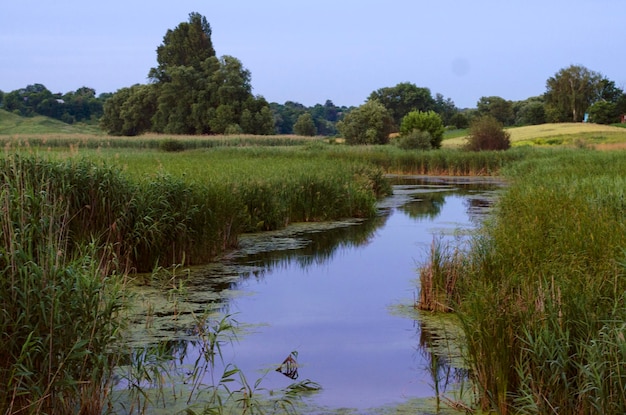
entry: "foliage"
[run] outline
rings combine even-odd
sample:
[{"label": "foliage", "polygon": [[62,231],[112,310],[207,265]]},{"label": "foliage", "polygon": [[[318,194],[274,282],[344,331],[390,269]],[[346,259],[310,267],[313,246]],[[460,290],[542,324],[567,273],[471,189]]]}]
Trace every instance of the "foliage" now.
[{"label": "foliage", "polygon": [[453,126],[457,129],[464,129],[468,127],[469,125],[469,120],[467,116],[463,113],[462,112],[458,112],[452,116],[449,122],[449,124]]},{"label": "foliage", "polygon": [[392,131],[393,127],[393,119],[386,108],[382,104],[375,100],[370,100],[345,116],[344,120],[338,124],[338,129],[345,139],[347,144],[386,144],[389,140],[389,135]]},{"label": "foliage", "polygon": [[431,134],[427,131],[422,131],[416,129],[408,133],[401,135],[394,139],[393,143],[400,148],[404,150],[432,150],[432,138]]},{"label": "foliage", "polygon": [[21,116],[32,117],[38,115],[46,116],[70,124],[78,122],[89,122],[98,118],[102,115],[104,102],[108,96],[103,94],[97,98],[94,88],[82,87],[72,92],[68,92],[64,94],[51,92],[43,84],[33,84],[17,90],[3,94],[1,107],[5,110]]},{"label": "foliage", "polygon": [[103,116],[100,120],[100,127],[111,134],[115,135],[134,136],[142,134],[150,130],[152,123],[152,118],[156,110],[157,104],[157,93],[156,86],[152,84],[146,85],[141,85],[137,84],[129,88],[123,88],[106,101],[103,108]]},{"label": "foliage", "polygon": [[47,413],[52,414],[79,413],[101,413],[115,362],[109,348],[113,339],[119,336],[123,325],[117,314],[123,305],[122,277],[111,271],[107,248],[103,251],[93,244],[81,244],[73,238],[71,201],[64,197],[72,185],[69,180],[57,180],[55,171],[26,159],[16,157],[3,160],[0,175],[0,202],[2,218],[0,236],[0,339],[3,349],[0,359],[0,412],[5,413]]},{"label": "foliage", "polygon": [[191,67],[199,71],[202,64],[206,59],[216,56],[211,39],[212,31],[210,25],[205,17],[195,12],[190,13],[188,22],[183,22],[178,25],[176,29],[167,31],[163,39],[163,43],[157,48],[157,57],[158,67],[150,70],[150,77],[160,82],[168,81],[168,70],[177,67]]},{"label": "foliage", "polygon": [[[433,107],[433,111],[440,115],[445,126],[454,125],[452,121],[455,115],[459,113],[459,111],[456,107],[455,104],[451,98],[445,98],[441,93],[435,93],[435,102]],[[463,128],[462,126],[457,128]]]},{"label": "foliage", "polygon": [[191,13],[188,22],[181,23],[176,29],[167,31],[162,44],[157,49],[158,68],[151,68],[149,76],[155,82],[148,85],[120,89],[108,100],[101,122],[102,127],[109,133],[115,135],[136,135],[147,131],[174,134],[223,134],[227,132],[240,131],[247,134],[271,134],[275,131],[274,120],[267,101],[261,97],[252,95],[251,74],[236,57],[228,56],[216,57],[211,40],[211,29],[205,18],[197,13]]},{"label": "foliage", "polygon": [[626,363],[623,322],[626,316],[623,304],[625,290],[623,252],[626,237],[623,205],[626,173],[623,153],[570,150],[551,153],[510,166],[505,175],[515,179],[501,197],[494,219],[488,223],[473,243],[457,281],[459,301],[456,306],[467,334],[469,356],[479,389],[483,408],[505,413],[545,413],[578,414],[623,413],[626,409],[624,394],[626,384],[621,369]]},{"label": "foliage", "polygon": [[513,124],[515,120],[512,103],[500,97],[494,96],[486,97],[482,96],[477,103],[477,108],[479,116],[483,116],[490,115],[504,125],[509,126]]},{"label": "foliage", "polygon": [[159,145],[159,149],[166,152],[177,152],[185,150],[185,146],[184,143],[179,140],[173,139],[169,138],[171,139],[166,139],[162,141]]},{"label": "foliage", "polygon": [[616,104],[612,102],[604,101],[598,101],[590,106],[588,110],[589,117],[589,121],[594,123],[601,124],[610,124],[614,123],[619,122],[619,115]]},{"label": "foliage", "polygon": [[583,115],[589,106],[595,102],[598,98],[604,85],[602,75],[583,66],[576,65],[572,65],[558,71],[555,75],[547,80],[546,85],[547,89],[545,95],[546,104],[550,109],[550,115],[547,121],[556,122],[570,121],[577,122],[582,121]]},{"label": "foliage", "polygon": [[414,83],[402,82],[393,87],[385,87],[372,92],[368,98],[368,101],[376,100],[386,108],[393,119],[393,123],[396,129],[399,127],[403,117],[412,111],[426,111],[433,110],[436,104],[431,94],[430,89],[417,87]]},{"label": "foliage", "polygon": [[312,117],[310,113],[305,113],[300,115],[294,125],[294,132],[296,135],[307,136],[314,136],[316,133],[316,129],[315,124]]},{"label": "foliage", "polygon": [[546,114],[545,105],[542,98],[537,97],[535,98],[530,98],[524,101],[521,101],[514,104],[515,120],[515,125],[538,125],[546,122]]},{"label": "foliage", "polygon": [[497,150],[507,150],[510,146],[510,134],[504,130],[502,124],[492,116],[482,116],[474,120],[471,124],[469,134],[467,137],[466,149],[470,151]]},{"label": "foliage", "polygon": [[433,111],[424,112],[418,111],[411,111],[403,118],[400,127],[400,136],[407,136],[411,134],[415,131],[427,132],[431,136],[430,147],[437,149],[441,147],[444,131],[445,131],[442,119],[438,114]]},{"label": "foliage", "polygon": [[[67,203],[69,220],[66,226],[74,244],[94,242],[99,246],[111,242],[115,249],[113,253],[120,269],[150,270],[156,265],[166,266],[186,260],[188,264],[204,263],[235,244],[239,234],[245,231],[268,230],[280,228],[293,221],[315,221],[351,217],[369,217],[375,214],[375,202],[377,197],[386,193],[385,181],[379,169],[360,162],[339,165],[328,159],[311,159],[310,152],[285,151],[275,154],[270,150],[265,151],[262,158],[255,158],[256,149],[217,149],[209,153],[198,153],[194,159],[190,154],[144,152],[116,156],[119,162],[135,174],[122,174],[114,168],[100,166],[94,161],[70,161],[59,162],[29,158],[19,166],[27,177],[41,170],[47,174],[53,190]],[[111,160],[94,151],[92,159]],[[10,169],[12,159],[7,159],[3,168]],[[73,244],[65,248],[70,253],[77,249]]]},{"label": "foliage", "polygon": [[346,107],[337,107],[331,100],[327,100],[324,104],[317,104],[312,107],[306,107],[299,103],[288,101],[283,104],[274,103],[270,103],[270,107],[275,121],[276,128],[276,132],[280,134],[292,134],[296,133],[294,127],[299,117],[307,113],[311,115],[316,131],[316,135],[329,136],[337,135],[337,122],[342,119],[343,115],[350,110]]}]

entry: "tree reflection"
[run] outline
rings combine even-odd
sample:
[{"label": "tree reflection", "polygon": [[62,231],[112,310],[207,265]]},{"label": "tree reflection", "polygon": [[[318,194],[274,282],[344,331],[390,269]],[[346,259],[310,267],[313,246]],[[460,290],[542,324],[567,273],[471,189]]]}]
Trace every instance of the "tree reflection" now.
[{"label": "tree reflection", "polygon": [[388,215],[381,215],[374,218],[356,224],[321,230],[313,230],[294,234],[289,236],[300,241],[297,248],[261,252],[237,258],[233,263],[241,266],[240,275],[245,278],[253,276],[258,279],[263,277],[267,273],[277,269],[284,269],[295,263],[303,270],[311,266],[319,266],[331,261],[338,252],[343,249],[367,245],[373,238],[377,229],[385,225]]},{"label": "tree reflection", "polygon": [[414,219],[420,219],[422,218],[433,219],[440,215],[442,209],[445,204],[445,200],[446,194],[441,192],[434,193],[428,193],[420,194],[418,199],[402,205],[399,209],[405,213],[410,217]]}]

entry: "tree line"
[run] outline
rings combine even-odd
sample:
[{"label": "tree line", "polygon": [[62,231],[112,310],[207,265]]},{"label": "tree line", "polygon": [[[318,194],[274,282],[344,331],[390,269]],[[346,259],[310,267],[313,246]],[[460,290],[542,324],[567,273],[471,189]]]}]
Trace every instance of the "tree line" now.
[{"label": "tree line", "polygon": [[113,135],[137,135],[148,132],[175,134],[285,134],[335,136],[348,126],[344,118],[356,111],[352,118],[360,123],[376,123],[376,133],[368,127],[355,128],[358,134],[365,134],[369,130],[370,138],[362,141],[375,141],[372,135],[400,131],[402,119],[412,111],[437,113],[445,127],[462,129],[468,127],[472,119],[485,116],[493,117],[504,126],[541,124],[548,122],[574,122],[587,121],[606,124],[618,122],[620,115],[626,113],[626,94],[605,76],[578,64],[562,69],[546,81],[546,93],[520,101],[510,101],[498,96],[482,96],[473,109],[459,109],[452,100],[437,93],[433,96],[430,89],[406,82],[373,91],[360,107],[337,107],[331,100],[309,107],[289,100],[283,104],[268,103],[262,96],[252,95],[251,74],[236,57],[228,56],[217,57],[211,39],[212,30],[205,17],[197,13],[190,13],[188,20],[167,31],[157,49],[157,67],[149,69],[149,84],[138,84],[96,97],[95,90],[85,87],[65,94],[53,93],[41,84],[30,85],[25,88],[7,93],[0,92],[0,108],[23,116],[44,115],[69,123],[85,121],[99,122],[102,129]]},{"label": "tree line", "polygon": [[0,108],[18,115],[28,117],[39,115],[50,117],[69,124],[77,122],[97,122],[103,114],[103,104],[112,94],[102,94],[96,97],[96,93],[94,89],[83,86],[75,91],[64,93],[53,93],[41,84],[34,84],[6,93],[0,92]]}]

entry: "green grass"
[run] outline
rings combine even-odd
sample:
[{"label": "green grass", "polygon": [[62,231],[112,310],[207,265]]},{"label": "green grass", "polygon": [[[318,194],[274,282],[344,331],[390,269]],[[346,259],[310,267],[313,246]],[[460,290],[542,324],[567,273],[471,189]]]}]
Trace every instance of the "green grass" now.
[{"label": "green grass", "polygon": [[47,135],[52,134],[102,134],[101,130],[95,125],[82,124],[84,123],[70,125],[51,118],[42,116],[26,117],[19,116],[0,109],[0,135],[9,135],[30,134],[34,135],[41,134]]}]

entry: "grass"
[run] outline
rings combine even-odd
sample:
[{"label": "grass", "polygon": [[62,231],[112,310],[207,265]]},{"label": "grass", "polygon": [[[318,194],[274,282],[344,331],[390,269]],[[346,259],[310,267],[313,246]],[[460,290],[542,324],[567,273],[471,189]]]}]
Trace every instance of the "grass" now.
[{"label": "grass", "polygon": [[23,117],[0,109],[0,135],[7,135],[28,134],[32,135],[65,134],[82,134],[101,135],[102,133],[97,125],[90,125],[82,123],[76,124],[67,124],[55,119],[43,116]]}]

